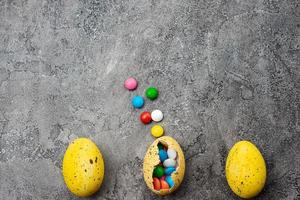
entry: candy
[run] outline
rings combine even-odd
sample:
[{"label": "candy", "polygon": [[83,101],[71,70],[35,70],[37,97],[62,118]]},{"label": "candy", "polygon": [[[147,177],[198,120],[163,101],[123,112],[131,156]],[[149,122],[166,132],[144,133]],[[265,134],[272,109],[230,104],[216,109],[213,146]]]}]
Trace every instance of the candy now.
[{"label": "candy", "polygon": [[140,119],[142,123],[147,124],[149,124],[152,120],[150,112],[142,112],[140,115]]},{"label": "candy", "polygon": [[161,188],[161,184],[159,179],[155,177],[153,179],[153,185],[155,190],[160,190]]},{"label": "candy", "polygon": [[[181,167],[182,167],[180,160],[175,159],[177,158],[177,157],[181,157],[180,151],[174,147],[177,147],[172,145],[171,145],[166,142],[165,140],[161,140],[156,143],[158,150],[159,163],[153,169],[153,165],[152,164],[152,169],[150,170],[150,174],[152,170],[152,180],[150,179],[149,186],[147,181],[146,183],[151,190],[158,194],[164,195],[168,193],[170,193],[177,188],[177,184],[176,186],[174,180],[176,180],[176,185],[178,180],[178,175],[182,169]],[[157,149],[150,154],[156,154],[153,156],[157,156]],[[168,151],[170,155],[170,156],[174,158],[174,159],[170,159],[168,156]],[[149,175],[151,174],[147,175],[147,179],[149,179],[151,175]],[[170,145],[171,146],[173,147],[169,149]],[[159,179],[160,185],[158,182]],[[154,161],[157,162],[157,160]],[[160,171],[163,170],[163,172]]]},{"label": "candy", "polygon": [[163,118],[163,114],[162,111],[158,110],[154,110],[153,112],[152,110],[151,116],[152,120],[156,122],[160,122]]},{"label": "candy", "polygon": [[172,180],[171,176],[167,176],[165,179],[165,180],[168,184],[171,189],[174,185],[175,185],[173,180]]},{"label": "candy", "polygon": [[161,189],[169,189],[170,188],[168,184],[165,180],[160,180],[161,185]]},{"label": "candy", "polygon": [[164,169],[165,176],[166,175],[170,175],[175,171],[176,171],[175,167],[168,167]]},{"label": "candy", "polygon": [[159,144],[157,145],[159,150],[163,149],[164,147],[161,143],[157,143]]},{"label": "candy", "polygon": [[149,87],[146,91],[145,93],[146,97],[150,99],[151,100],[155,100],[158,96],[158,90],[154,87]]},{"label": "candy", "polygon": [[124,87],[129,90],[135,90],[136,89],[138,84],[137,80],[131,77],[127,79],[124,83]]},{"label": "candy", "polygon": [[154,125],[151,129],[151,133],[153,136],[158,138],[159,137],[163,135],[164,131],[165,130],[161,127],[163,126],[158,125]]},{"label": "candy", "polygon": [[171,159],[175,159],[177,156],[177,152],[173,149],[168,149],[167,152],[169,158]]},{"label": "candy", "polygon": [[166,159],[163,163],[164,167],[175,167],[176,163],[177,162],[173,159],[167,158],[169,159]]},{"label": "candy", "polygon": [[164,150],[159,150],[159,157],[161,162],[164,162],[168,157],[167,152]]},{"label": "candy", "polygon": [[161,177],[164,175],[164,170],[162,166],[156,166],[153,172],[153,176],[156,177],[160,178]]},{"label": "candy", "polygon": [[144,100],[143,97],[139,96],[134,96],[132,100],[132,104],[134,108],[142,108],[144,104]]}]

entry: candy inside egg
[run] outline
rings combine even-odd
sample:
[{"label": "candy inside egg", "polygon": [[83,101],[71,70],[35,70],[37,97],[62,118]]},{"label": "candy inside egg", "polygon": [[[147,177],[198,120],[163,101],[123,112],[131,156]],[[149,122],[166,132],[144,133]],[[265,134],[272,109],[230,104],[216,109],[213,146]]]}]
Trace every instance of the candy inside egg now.
[{"label": "candy inside egg", "polygon": [[177,152],[173,149],[168,149],[168,147],[159,142],[157,146],[157,147],[159,151],[159,155],[160,163],[156,166],[155,167],[153,171],[153,185],[154,189],[159,191],[160,190],[169,189],[173,187],[174,186],[174,182],[172,179],[171,174],[175,172],[176,171],[177,161],[176,162]]},{"label": "candy inside egg", "polygon": [[156,194],[161,195],[167,195],[173,193],[179,187],[183,180],[185,171],[185,160],[183,152],[180,146],[175,139],[169,136],[163,136],[156,139],[149,147],[145,155],[143,165],[143,169],[144,179],[146,184],[150,190]]}]

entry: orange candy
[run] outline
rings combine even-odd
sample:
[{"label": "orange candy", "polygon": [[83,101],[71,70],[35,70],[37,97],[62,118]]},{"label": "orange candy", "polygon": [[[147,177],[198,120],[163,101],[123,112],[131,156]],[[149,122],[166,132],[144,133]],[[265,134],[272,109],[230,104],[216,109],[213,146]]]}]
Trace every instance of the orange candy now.
[{"label": "orange candy", "polygon": [[168,183],[164,180],[160,180],[161,188],[162,189],[170,189]]},{"label": "orange candy", "polygon": [[155,190],[160,190],[161,188],[161,184],[159,179],[155,177],[153,179],[153,185]]}]

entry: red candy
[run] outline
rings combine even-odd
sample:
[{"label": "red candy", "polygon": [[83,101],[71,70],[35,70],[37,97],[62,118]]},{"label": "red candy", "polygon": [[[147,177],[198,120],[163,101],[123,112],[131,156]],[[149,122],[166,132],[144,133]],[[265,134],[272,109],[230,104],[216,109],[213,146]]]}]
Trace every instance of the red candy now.
[{"label": "red candy", "polygon": [[153,179],[153,185],[155,190],[160,190],[161,188],[161,184],[159,179],[155,177]]},{"label": "red candy", "polygon": [[147,124],[148,124],[152,121],[151,114],[150,112],[142,112],[140,115],[140,119],[142,123]]},{"label": "red candy", "polygon": [[161,189],[170,189],[168,183],[164,180],[160,180]]},{"label": "red candy", "polygon": [[161,180],[165,180],[166,176],[163,176],[159,179]]}]

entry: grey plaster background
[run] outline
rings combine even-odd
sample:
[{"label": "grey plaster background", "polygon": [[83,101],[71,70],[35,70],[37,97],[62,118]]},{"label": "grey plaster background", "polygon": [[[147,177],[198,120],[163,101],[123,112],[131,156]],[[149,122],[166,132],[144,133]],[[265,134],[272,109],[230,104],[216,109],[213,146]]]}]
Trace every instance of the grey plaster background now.
[{"label": "grey plaster background", "polygon": [[[64,152],[69,142],[76,137],[83,136],[91,138],[99,145],[105,158],[106,166],[105,181],[100,191],[90,199],[125,200],[160,199],[147,189],[142,177],[142,161],[147,148],[154,141],[149,132],[150,126],[143,126],[137,119],[142,110],[134,110],[130,104],[130,98],[136,94],[143,94],[146,87],[151,85],[158,86],[161,96],[154,102],[147,101],[144,110],[161,109],[165,115],[163,125],[168,135],[177,139],[185,152],[187,168],[185,179],[177,193],[161,199],[210,199],[216,200],[237,199],[227,185],[224,173],[225,158],[231,146],[237,141],[244,139],[252,140],[260,149],[268,165],[268,179],[265,189],[257,199],[274,200],[287,199],[291,200],[300,199],[300,2],[296,0],[238,0],[232,1],[214,0],[106,0],[60,0],[0,0],[0,200],[54,199],[59,200],[76,199],[65,187],[61,174],[61,164]],[[129,76],[135,76],[141,83],[136,91],[128,92],[123,87],[123,81]]]}]

